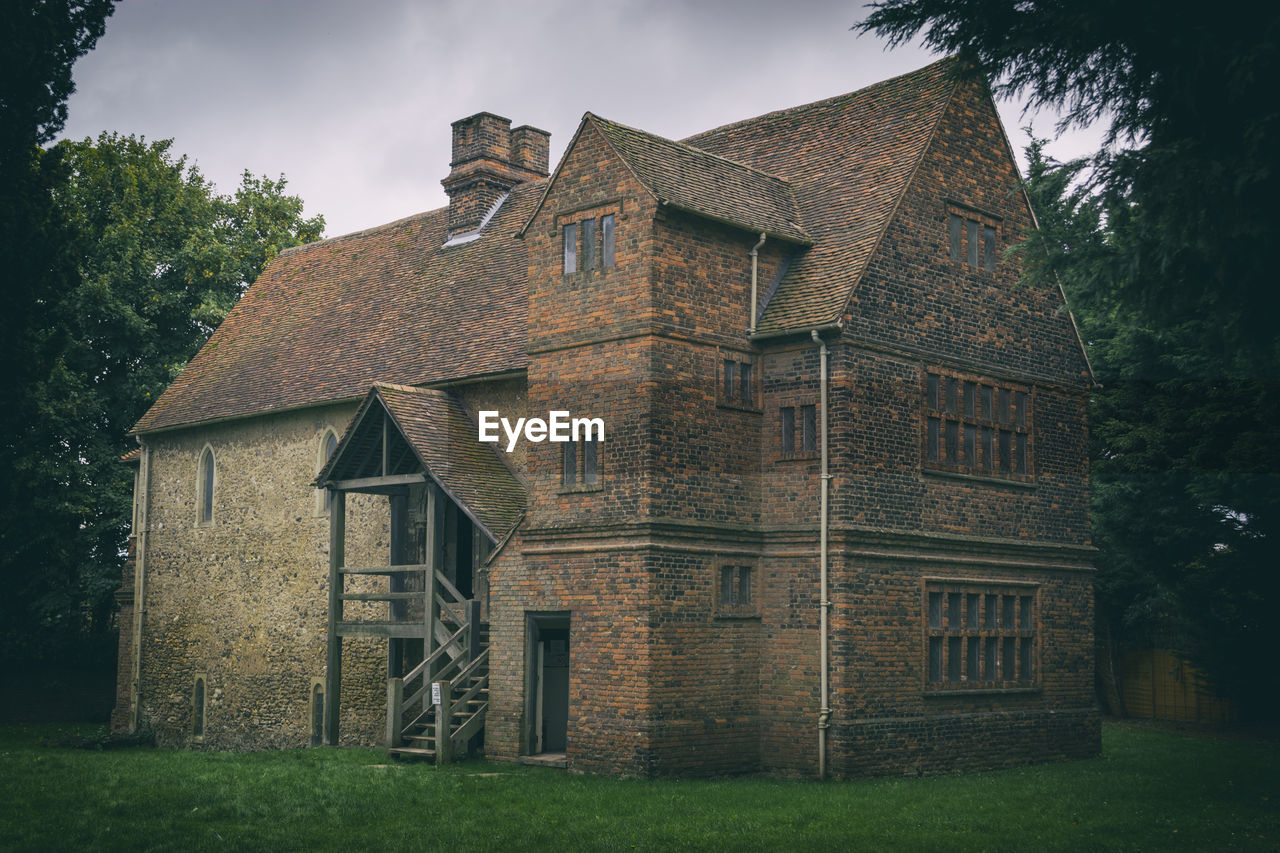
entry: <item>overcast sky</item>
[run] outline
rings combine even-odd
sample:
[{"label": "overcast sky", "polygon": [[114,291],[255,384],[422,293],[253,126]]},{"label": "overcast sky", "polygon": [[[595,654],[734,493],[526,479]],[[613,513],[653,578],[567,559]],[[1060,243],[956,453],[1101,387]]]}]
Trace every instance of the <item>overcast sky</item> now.
[{"label": "overcast sky", "polygon": [[[883,41],[848,29],[868,13],[861,3],[830,0],[534,0],[123,0],[94,51],[78,61],[65,136],[79,138],[109,131],[175,140],[174,151],[187,154],[223,193],[233,192],[244,169],[275,178],[283,172],[310,214],[323,213],[328,237],[360,230],[448,203],[439,182],[449,170],[451,121],[485,110],[550,131],[553,169],[585,110],[677,140],[727,122],[844,93],[923,66],[937,57],[910,47],[887,51]],[[1031,119],[1039,136],[1053,136],[1054,115],[1022,116],[1020,103],[1002,103],[1001,114],[1016,150],[1027,141],[1020,128]],[[1049,151],[1060,159],[1086,152],[1097,138],[1085,132],[1056,140]]]}]

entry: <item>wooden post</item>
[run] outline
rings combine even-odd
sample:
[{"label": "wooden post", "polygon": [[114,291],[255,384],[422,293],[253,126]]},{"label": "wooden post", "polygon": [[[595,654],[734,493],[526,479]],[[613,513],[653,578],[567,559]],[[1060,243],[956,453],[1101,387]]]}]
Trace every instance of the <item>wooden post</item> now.
[{"label": "wooden post", "polygon": [[465,601],[468,629],[466,634],[467,640],[467,646],[465,650],[465,661],[469,663],[477,657],[481,651],[479,642],[480,618],[480,601],[475,598]]},{"label": "wooden post", "polygon": [[[436,572],[439,564],[437,559],[439,527],[436,517],[437,503],[437,488],[434,483],[427,483],[426,527],[425,533],[426,545],[426,554],[423,590],[424,600],[424,659],[430,656],[435,650],[434,624],[435,620],[435,600],[437,587]],[[433,672],[425,672],[424,681],[430,682]]]},{"label": "wooden post", "polygon": [[324,715],[324,744],[337,745],[339,741],[339,722],[342,640],[337,631],[337,623],[343,619],[343,604],[341,596],[343,589],[343,577],[340,570],[345,566],[345,491],[332,491],[330,514],[330,534],[329,615],[327,635],[326,676]]},{"label": "wooden post", "polygon": [[387,748],[391,749],[400,746],[402,742],[401,735],[403,728],[402,715],[403,693],[403,680],[398,677],[393,677],[388,680],[387,697],[388,709],[386,739]]},{"label": "wooden post", "polygon": [[[408,522],[408,494],[402,493],[389,495],[390,525],[390,566],[401,565],[413,561],[406,558],[406,546]],[[404,675],[403,652],[403,641],[394,637],[388,639],[388,678],[396,678]],[[392,622],[403,622],[406,617],[406,601],[389,601],[388,606],[388,619]],[[405,587],[404,575],[393,573],[388,577],[388,591],[392,593],[403,592]]]},{"label": "wooden post", "polygon": [[440,690],[440,703],[436,709],[435,732],[436,759],[438,764],[450,763],[452,759],[451,724],[452,686],[450,681],[445,680],[438,682]]}]

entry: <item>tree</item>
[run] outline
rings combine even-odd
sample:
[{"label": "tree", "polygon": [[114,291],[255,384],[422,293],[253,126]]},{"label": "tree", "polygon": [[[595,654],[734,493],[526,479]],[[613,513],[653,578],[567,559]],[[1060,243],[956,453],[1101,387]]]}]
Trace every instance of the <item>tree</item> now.
[{"label": "tree", "polygon": [[1040,231],[1019,248],[1027,277],[1034,282],[1060,281],[1073,302],[1100,384],[1091,401],[1092,513],[1095,544],[1099,547],[1097,590],[1099,633],[1122,647],[1172,646],[1189,654],[1213,678],[1221,691],[1240,700],[1246,715],[1272,714],[1278,695],[1275,680],[1266,676],[1274,642],[1268,631],[1280,599],[1280,475],[1280,383],[1255,376],[1222,376],[1216,353],[1204,351],[1204,341],[1213,339],[1216,319],[1214,294],[1201,293],[1199,310],[1179,324],[1151,325],[1127,308],[1110,276],[1127,249],[1133,217],[1113,213],[1106,200],[1077,181],[1085,163],[1054,164],[1044,156],[1042,140],[1029,146],[1026,189],[1040,220]]},{"label": "tree", "polygon": [[897,45],[922,34],[925,45],[961,56],[963,71],[993,81],[996,94],[1027,94],[1031,106],[1065,110],[1064,125],[1108,122],[1110,144],[1096,154],[1081,175],[1091,192],[1101,195],[1127,240],[1110,251],[1111,274],[1085,286],[1110,286],[1119,307],[1138,312],[1151,327],[1178,328],[1208,306],[1216,320],[1199,349],[1199,367],[1222,374],[1280,378],[1280,341],[1270,320],[1280,300],[1269,250],[1279,238],[1275,200],[1280,179],[1275,164],[1280,118],[1271,89],[1280,72],[1280,6],[1229,4],[1224,8],[1143,0],[1121,4],[1096,0],[1062,3],[1039,0],[885,0],[856,29],[878,32]]},{"label": "tree", "polygon": [[0,174],[8,178],[11,169],[25,167],[36,148],[54,139],[65,123],[67,98],[73,93],[72,66],[77,59],[92,49],[105,30],[105,20],[113,13],[116,0],[86,0],[79,2],[64,0],[9,0],[0,20]]},{"label": "tree", "polygon": [[1271,90],[1280,73],[1280,7],[1231,3],[1220,9],[1182,3],[1018,0],[884,0],[856,29],[879,32],[896,45],[920,35],[928,46],[959,56],[961,72],[991,80],[996,94],[1027,94],[1030,105],[1064,111],[1062,127],[1105,121],[1108,144],[1086,161],[1051,165],[1033,144],[1027,188],[1043,228],[1023,247],[1030,279],[1058,279],[1072,299],[1101,384],[1091,408],[1094,538],[1100,549],[1097,584],[1100,627],[1111,626],[1122,639],[1165,641],[1185,649],[1248,708],[1274,714],[1276,690],[1264,657],[1275,641],[1264,632],[1279,601],[1274,568],[1280,561],[1280,341],[1273,319],[1280,302],[1270,253],[1280,237],[1275,207],[1280,119]]},{"label": "tree", "polygon": [[[41,413],[24,391],[52,372],[56,348],[50,345],[50,335],[42,333],[52,304],[74,276],[74,259],[62,248],[65,230],[52,201],[52,186],[58,176],[57,159],[44,157],[40,146],[52,140],[62,128],[66,117],[65,99],[74,91],[71,70],[76,59],[90,50],[101,35],[116,0],[11,0],[0,18],[0,254],[5,260],[6,302],[0,314],[0,362],[5,366],[0,381],[0,539],[0,550],[10,551],[25,520],[15,509],[30,496],[23,487],[34,464],[26,455],[24,433]],[[1,558],[5,581],[25,582],[27,576],[41,572],[41,565],[19,566],[16,559]],[[1,616],[24,618],[15,608],[5,608]]]},{"label": "tree", "polygon": [[323,218],[303,219],[301,200],[285,194],[285,182],[245,174],[234,196],[221,196],[185,158],[171,155],[171,142],[104,134],[96,140],[64,141],[36,157],[52,189],[52,223],[45,245],[33,247],[42,257],[58,259],[60,288],[36,300],[15,342],[18,357],[31,366],[17,400],[0,415],[8,444],[1,480],[8,508],[0,534],[0,554],[9,588],[2,607],[7,651],[49,656],[108,624],[130,514],[131,474],[117,459],[133,445],[126,433],[190,357],[265,265],[281,248],[318,238]]}]

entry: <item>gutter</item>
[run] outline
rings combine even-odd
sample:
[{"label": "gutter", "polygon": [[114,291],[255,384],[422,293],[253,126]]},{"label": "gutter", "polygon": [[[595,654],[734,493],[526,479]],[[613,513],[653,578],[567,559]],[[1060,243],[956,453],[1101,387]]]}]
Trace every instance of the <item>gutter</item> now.
[{"label": "gutter", "polygon": [[[754,343],[780,338],[797,336],[803,334],[803,330],[791,329],[785,329],[766,332],[756,332],[750,336],[750,340]],[[826,324],[810,329],[810,335],[817,334],[821,335],[830,334],[839,334],[843,332],[843,327],[839,322]]]},{"label": "gutter", "polygon": [[829,576],[828,553],[828,509],[830,476],[829,469],[828,428],[828,349],[817,328],[810,331],[811,339],[819,346],[820,360],[821,462],[820,475],[820,554],[820,625],[820,705],[817,722],[818,738],[818,776],[820,780],[826,778],[827,732],[831,715],[829,696],[829,611],[831,605],[828,596]]}]

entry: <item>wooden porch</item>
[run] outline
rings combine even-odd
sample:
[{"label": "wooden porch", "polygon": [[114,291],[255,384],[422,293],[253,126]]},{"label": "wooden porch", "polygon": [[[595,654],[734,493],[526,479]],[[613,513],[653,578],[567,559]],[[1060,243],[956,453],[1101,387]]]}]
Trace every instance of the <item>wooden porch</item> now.
[{"label": "wooden porch", "polygon": [[[491,528],[518,514],[493,512],[493,492],[477,491],[474,483],[498,484],[497,497],[511,504],[524,493],[500,460],[487,460],[452,438],[461,432],[449,400],[438,392],[376,385],[316,481],[328,490],[330,511],[329,598],[323,731],[325,744],[339,744],[343,640],[348,637],[387,638],[387,701],[386,744],[389,756],[429,758],[443,764],[480,746],[488,704],[488,627],[483,618],[484,593],[478,571],[496,540]],[[389,501],[389,559],[386,565],[350,566],[345,562],[348,493],[383,495]],[[386,397],[401,404],[407,432]],[[504,474],[515,488],[501,482]]]}]

